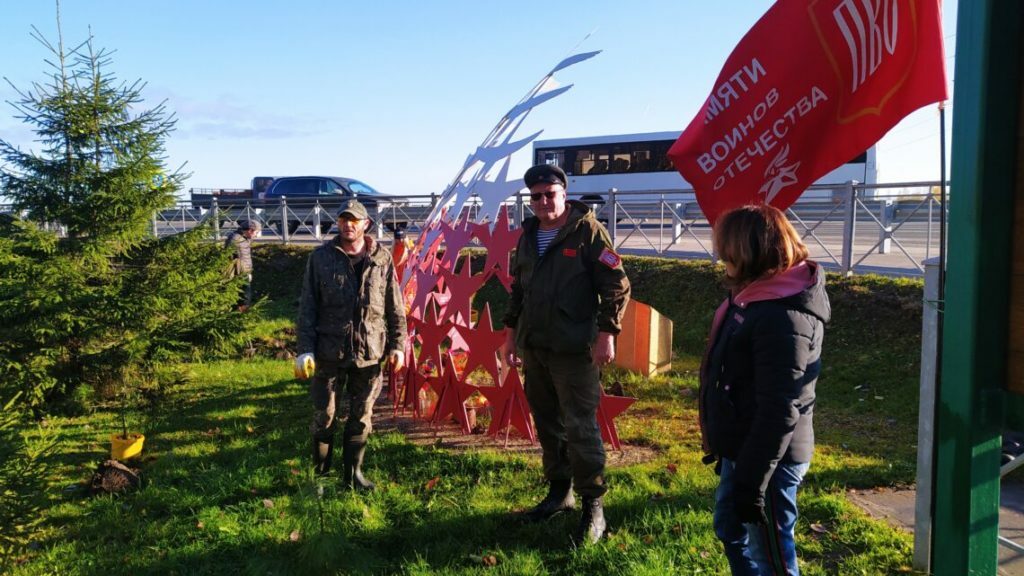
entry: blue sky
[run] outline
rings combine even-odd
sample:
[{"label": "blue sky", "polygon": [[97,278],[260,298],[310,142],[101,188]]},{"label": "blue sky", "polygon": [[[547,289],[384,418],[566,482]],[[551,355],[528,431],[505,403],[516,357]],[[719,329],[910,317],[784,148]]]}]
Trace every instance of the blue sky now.
[{"label": "blue sky", "polygon": [[[153,104],[165,99],[178,118],[178,129],[167,143],[169,165],[193,173],[185,187],[247,187],[252,175],[327,174],[360,178],[385,192],[399,194],[441,192],[500,117],[558,61],[573,52],[603,50],[600,56],[559,73],[558,80],[575,88],[534,110],[519,131],[521,136],[543,129],[541,139],[682,129],[697,112],[732,47],[772,3],[767,0],[650,0],[573,2],[434,0],[327,1],[61,0],[61,16],[66,44],[78,43],[92,30],[97,45],[115,51],[110,71],[123,80],[148,82],[143,94]],[[55,3],[47,0],[4,0],[0,29],[5,45],[0,74],[20,89],[46,80],[45,49],[29,36],[33,24],[50,40],[56,40]],[[907,117],[879,143],[880,180],[888,182],[939,178],[939,121],[935,105]],[[6,105],[0,109],[0,138],[33,149],[32,134]],[[948,73],[952,79],[956,1],[945,1],[944,16]],[[531,163],[528,152],[514,158],[513,171],[520,174]],[[10,86],[1,83],[0,101],[17,98]]]}]

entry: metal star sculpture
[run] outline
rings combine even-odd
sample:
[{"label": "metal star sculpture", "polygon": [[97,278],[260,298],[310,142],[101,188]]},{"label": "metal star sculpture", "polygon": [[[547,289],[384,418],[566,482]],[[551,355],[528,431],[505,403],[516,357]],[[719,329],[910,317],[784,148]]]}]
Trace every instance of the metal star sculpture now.
[{"label": "metal star sculpture", "polygon": [[[533,108],[567,92],[573,85],[560,86],[554,78],[555,73],[597,55],[596,51],[573,55],[561,61],[503,116],[473,153],[469,155],[428,216],[410,253],[401,281],[403,289],[410,291],[408,317],[421,344],[418,361],[410,351],[401,402],[403,406],[419,410],[419,390],[428,382],[441,394],[433,414],[434,422],[453,414],[466,433],[470,433],[464,403],[472,388],[459,377],[450,355],[442,355],[445,340],[449,351],[458,347],[468,347],[467,372],[480,368],[489,372],[497,384],[503,375],[495,354],[504,339],[504,330],[493,331],[489,307],[475,327],[469,329],[472,294],[495,274],[508,292],[511,288],[509,255],[518,241],[520,230],[510,230],[507,198],[522,187],[522,180],[508,178],[512,154],[524,149],[540,135],[541,130],[517,140],[515,134]],[[497,410],[491,426],[493,434],[515,427],[534,442],[535,437],[520,377],[516,370],[509,370],[503,385],[482,389]],[[473,276],[466,261],[462,273],[453,273],[461,251],[472,239],[476,237],[487,250],[484,273]],[[467,207],[479,208],[478,223],[470,222]],[[441,365],[440,376],[427,376],[425,369]],[[446,244],[443,256],[439,255],[442,241]],[[444,304],[444,313],[439,312],[438,304]]]},{"label": "metal star sculpture", "polygon": [[[426,223],[431,224],[440,219],[446,210],[449,217],[457,218],[471,194],[477,194],[485,204],[492,205],[494,195],[505,193],[498,203],[514,191],[503,188],[507,183],[507,164],[499,169],[502,175],[489,178],[496,167],[501,165],[515,152],[524,148],[540,135],[540,131],[518,141],[512,141],[515,133],[533,108],[567,92],[573,85],[559,86],[554,77],[555,73],[598,55],[599,51],[572,55],[562,60],[502,117],[473,154],[468,157],[441,197]],[[485,185],[479,191],[474,189],[482,182],[490,182],[498,186],[492,187]]]},{"label": "metal star sculpture", "polygon": [[636,398],[607,395],[602,387],[600,400],[597,413],[597,419],[603,440],[611,445],[616,450],[621,450],[621,446],[614,421],[614,419],[620,415],[637,400]]},{"label": "metal star sculpture", "polygon": [[469,219],[468,214],[452,225],[445,222],[441,222],[442,233],[445,245],[445,250],[440,263],[441,267],[450,270],[454,270],[460,252],[470,241],[472,237],[472,232],[469,226]]},{"label": "metal star sculpture", "polygon": [[[470,314],[473,294],[481,287],[487,278],[486,274],[472,275],[471,266],[471,257],[468,253],[463,259],[462,266],[458,274],[444,268],[439,269],[441,274],[450,293],[450,297],[442,314],[442,319],[451,321],[457,325],[468,326],[471,318]],[[461,322],[457,317],[461,315]]]},{"label": "metal star sculpture", "polygon": [[464,402],[472,395],[476,388],[472,386],[461,383],[451,354],[447,353],[442,364],[440,376],[430,382],[438,397],[432,416],[431,421],[435,426],[450,416],[460,425],[464,434],[468,434],[472,432]]},{"label": "metal star sculpture", "polygon": [[425,317],[425,310],[429,301],[439,281],[440,277],[431,271],[423,271],[416,267],[412,267],[413,272],[415,277],[416,289],[415,297],[409,307],[409,316],[416,318],[421,318]]},{"label": "metal star sculpture", "polygon": [[415,348],[411,344],[411,338],[410,345],[407,346],[407,358],[406,365],[404,369],[403,386],[395,406],[396,412],[399,407],[404,411],[406,409],[411,409],[414,417],[422,417],[419,399],[419,393],[427,384],[425,380],[419,371],[419,365],[415,353]]},{"label": "metal star sculpture", "polygon": [[484,310],[480,315],[475,327],[471,328],[457,325],[456,328],[465,340],[471,344],[463,377],[463,382],[476,368],[482,368],[492,376],[494,385],[498,386],[501,382],[501,366],[498,357],[498,352],[505,342],[507,329],[494,330],[489,305],[485,304]]},{"label": "metal star sculpture", "polygon": [[421,366],[432,361],[434,366],[439,366],[443,358],[441,350],[449,332],[452,327],[451,323],[439,321],[435,306],[428,306],[428,312],[424,315],[424,319],[412,319],[421,342],[420,354],[418,364]]},{"label": "metal star sculpture", "polygon": [[524,437],[529,439],[531,443],[536,443],[536,437],[525,392],[517,369],[511,368],[508,373],[502,386],[486,387],[481,386],[477,389],[487,398],[492,407],[492,418],[487,434],[496,438],[504,429],[505,433],[505,444],[507,448],[510,429],[514,427]]},{"label": "metal star sculpture", "polygon": [[509,272],[510,253],[515,249],[522,232],[521,228],[509,229],[508,206],[502,208],[486,243],[487,253],[484,271],[489,274],[495,274],[507,291],[511,291],[512,278]]}]

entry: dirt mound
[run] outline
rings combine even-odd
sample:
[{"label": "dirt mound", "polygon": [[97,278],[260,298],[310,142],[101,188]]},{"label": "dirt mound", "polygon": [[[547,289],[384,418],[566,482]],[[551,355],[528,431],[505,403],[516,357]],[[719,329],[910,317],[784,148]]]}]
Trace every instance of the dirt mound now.
[{"label": "dirt mound", "polygon": [[137,489],[141,482],[138,470],[131,468],[116,460],[106,460],[98,466],[97,470],[93,475],[90,485],[91,494],[109,493],[114,494],[126,492]]}]

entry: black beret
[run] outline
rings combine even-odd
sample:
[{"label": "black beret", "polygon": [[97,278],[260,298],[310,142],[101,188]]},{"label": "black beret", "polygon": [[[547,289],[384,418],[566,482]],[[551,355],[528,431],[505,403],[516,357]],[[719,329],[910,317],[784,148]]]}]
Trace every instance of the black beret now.
[{"label": "black beret", "polygon": [[562,169],[555,165],[545,164],[540,164],[532,167],[527,170],[524,176],[525,186],[529,188],[536,184],[540,183],[561,184],[563,188],[567,188],[567,178],[565,173]]}]

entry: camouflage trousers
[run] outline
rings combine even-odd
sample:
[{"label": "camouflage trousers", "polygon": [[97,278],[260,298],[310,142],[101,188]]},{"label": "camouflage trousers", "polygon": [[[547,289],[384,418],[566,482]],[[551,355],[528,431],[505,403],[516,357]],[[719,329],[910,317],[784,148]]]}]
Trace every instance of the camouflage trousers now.
[{"label": "camouflage trousers", "polygon": [[571,354],[557,353],[544,349],[528,349],[522,349],[525,375],[524,387],[542,448],[542,458],[545,476],[549,482],[572,480],[577,492],[584,497],[600,497],[606,490],[604,479],[605,451],[597,421],[597,410],[600,399],[599,369],[593,362],[590,353]]},{"label": "camouflage trousers", "polygon": [[[374,404],[382,388],[381,368],[378,364],[362,368],[351,365],[318,361],[315,374],[310,386],[310,393],[314,407],[314,415],[311,427],[312,438],[318,442],[331,443],[334,437],[338,421],[345,418],[344,430],[344,442],[360,445],[365,444],[372,429],[372,413]],[[344,411],[347,404],[347,419]]]}]

